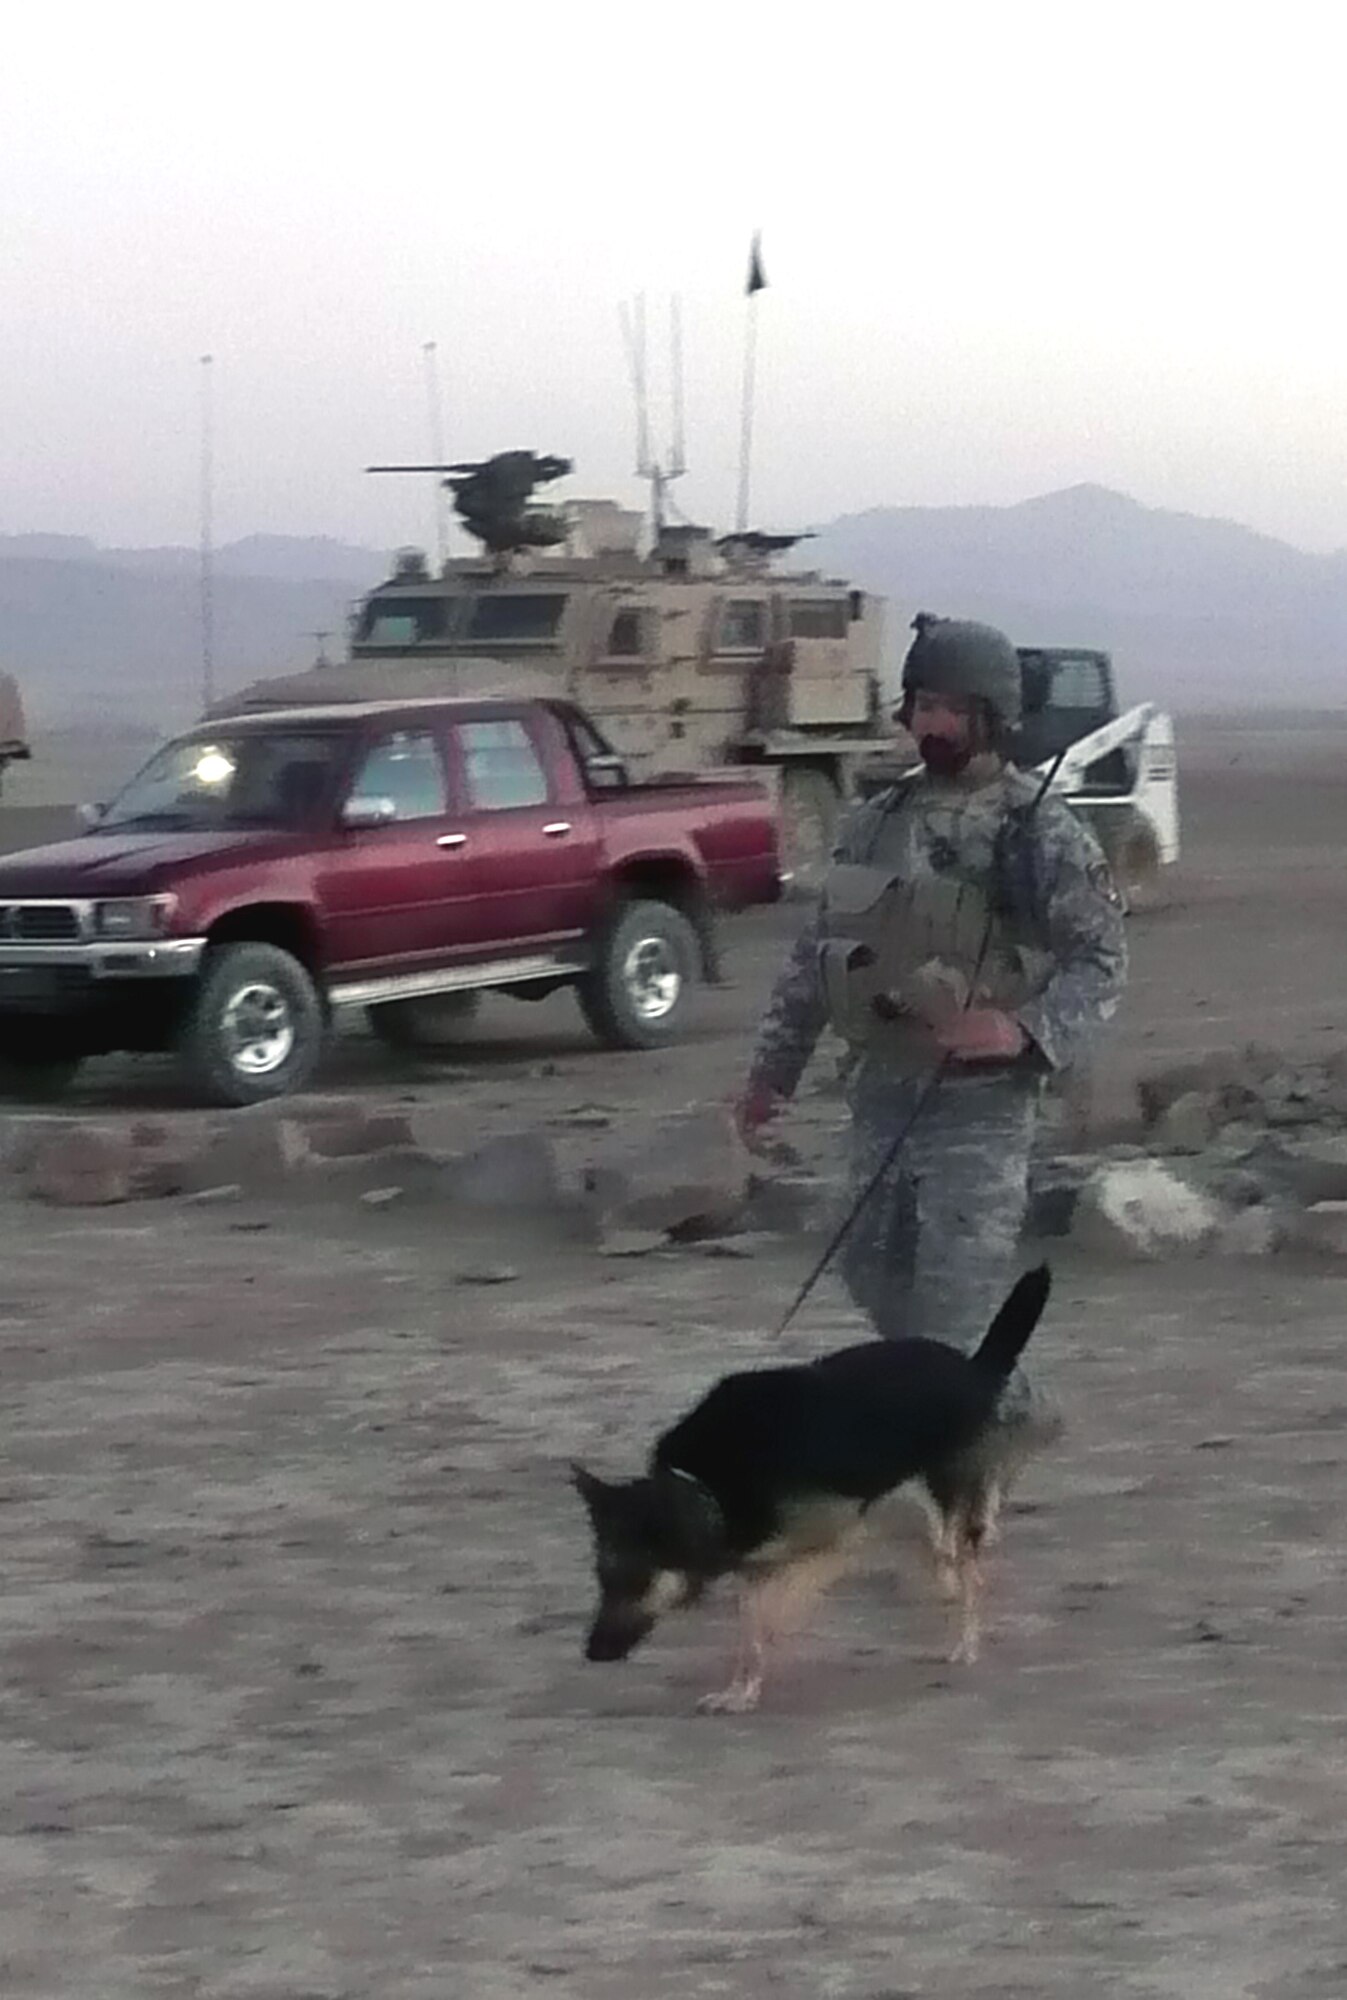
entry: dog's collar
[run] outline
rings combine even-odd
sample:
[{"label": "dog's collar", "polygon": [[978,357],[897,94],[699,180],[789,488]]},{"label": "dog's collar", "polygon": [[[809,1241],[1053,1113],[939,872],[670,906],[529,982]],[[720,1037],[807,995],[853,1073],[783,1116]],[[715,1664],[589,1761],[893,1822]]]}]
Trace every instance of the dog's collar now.
[{"label": "dog's collar", "polygon": [[708,1511],[717,1534],[723,1535],[725,1524],[722,1509],[715,1495],[703,1481],[684,1469],[670,1464],[667,1469],[670,1474],[693,1488]]}]

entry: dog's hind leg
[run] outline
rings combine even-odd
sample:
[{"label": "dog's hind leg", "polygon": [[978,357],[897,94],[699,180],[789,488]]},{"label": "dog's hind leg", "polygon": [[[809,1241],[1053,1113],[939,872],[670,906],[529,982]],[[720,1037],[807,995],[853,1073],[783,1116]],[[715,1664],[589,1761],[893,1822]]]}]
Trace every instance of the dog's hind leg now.
[{"label": "dog's hind leg", "polygon": [[975,1664],[979,1656],[982,1633],[981,1603],[984,1581],[981,1559],[982,1532],[979,1519],[964,1517],[957,1525],[958,1544],[956,1562],[960,1608],[960,1626],[958,1638],[950,1657],[951,1664]]},{"label": "dog's hind leg", "polygon": [[979,1514],[980,1544],[982,1548],[994,1547],[1001,1539],[1000,1518],[1004,1496],[1004,1489],[1000,1479],[991,1479],[988,1483],[981,1497]]},{"label": "dog's hind leg", "polygon": [[943,1468],[927,1475],[916,1490],[929,1530],[931,1556],[937,1594],[943,1602],[952,1603],[960,1599],[962,1591],[960,1552],[966,1514],[967,1491],[958,1474]]},{"label": "dog's hind leg", "polygon": [[959,1564],[959,1525],[956,1517],[936,1508],[930,1516],[931,1538],[931,1550],[937,1594],[945,1602],[954,1602],[960,1595]]}]

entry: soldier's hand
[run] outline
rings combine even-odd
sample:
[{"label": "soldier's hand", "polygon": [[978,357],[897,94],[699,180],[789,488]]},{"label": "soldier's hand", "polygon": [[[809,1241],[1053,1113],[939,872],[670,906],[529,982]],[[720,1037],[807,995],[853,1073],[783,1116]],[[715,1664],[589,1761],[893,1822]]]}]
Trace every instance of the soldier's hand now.
[{"label": "soldier's hand", "polygon": [[1028,1037],[1018,1021],[998,1008],[974,1007],[950,1016],[936,1030],[936,1039],[943,1051],[957,1062],[971,1062],[1009,1060],[1023,1053],[1028,1044]]},{"label": "soldier's hand", "polygon": [[764,1085],[753,1085],[746,1089],[733,1106],[735,1125],[744,1144],[752,1150],[756,1150],[763,1130],[781,1111],[786,1101],[780,1093]]}]

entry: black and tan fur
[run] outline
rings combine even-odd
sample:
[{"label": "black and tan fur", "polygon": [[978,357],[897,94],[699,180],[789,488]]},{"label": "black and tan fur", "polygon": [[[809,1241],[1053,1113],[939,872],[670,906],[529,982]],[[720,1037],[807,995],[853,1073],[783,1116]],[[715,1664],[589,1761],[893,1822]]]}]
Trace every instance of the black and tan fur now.
[{"label": "black and tan fur", "polygon": [[1007,1380],[1036,1325],[1051,1287],[1046,1266],[1020,1278],[973,1356],[929,1340],[870,1341],[805,1364],[728,1375],[656,1443],[644,1478],[612,1484],[577,1466],[574,1477],[592,1518],[600,1599],[585,1648],[591,1661],[627,1658],[666,1611],[695,1602],[718,1577],[734,1574],[741,1586],[741,1650],[732,1682],[701,1707],[742,1711],[757,1706],[771,1644],[802,1620],[819,1594],[848,1564],[870,1507],[908,1482],[919,1482],[932,1506],[937,1567],[962,1609],[955,1659],[972,1661],[979,1645],[980,1552],[993,1526],[997,1490],[979,1453]]}]

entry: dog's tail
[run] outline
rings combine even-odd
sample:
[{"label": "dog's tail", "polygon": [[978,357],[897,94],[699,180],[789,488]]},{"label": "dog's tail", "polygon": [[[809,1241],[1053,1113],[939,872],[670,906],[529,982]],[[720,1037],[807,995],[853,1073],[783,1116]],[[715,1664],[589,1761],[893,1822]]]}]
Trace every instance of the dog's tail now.
[{"label": "dog's tail", "polygon": [[1051,1270],[1045,1263],[1020,1278],[1001,1307],[972,1359],[975,1365],[1001,1382],[1008,1378],[1032,1335],[1044,1308],[1051,1288]]}]

